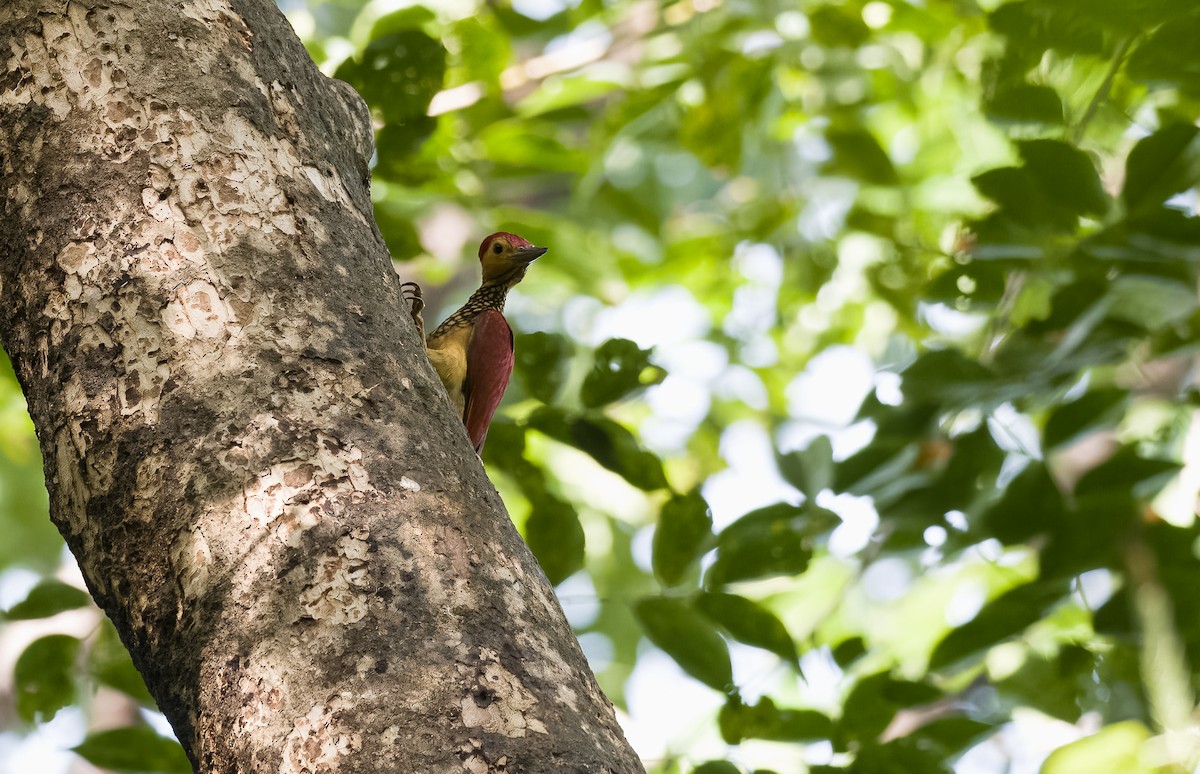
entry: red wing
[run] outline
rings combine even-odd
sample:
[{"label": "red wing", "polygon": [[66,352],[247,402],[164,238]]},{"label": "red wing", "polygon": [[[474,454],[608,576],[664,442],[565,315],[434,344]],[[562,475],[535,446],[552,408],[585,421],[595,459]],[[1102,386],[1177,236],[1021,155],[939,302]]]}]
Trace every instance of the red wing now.
[{"label": "red wing", "polygon": [[465,384],[466,398],[464,421],[468,434],[477,452],[481,450],[491,421],[504,393],[513,368],[514,359],[513,336],[511,330],[502,314],[495,310],[484,310],[476,320],[467,353],[467,370]]}]

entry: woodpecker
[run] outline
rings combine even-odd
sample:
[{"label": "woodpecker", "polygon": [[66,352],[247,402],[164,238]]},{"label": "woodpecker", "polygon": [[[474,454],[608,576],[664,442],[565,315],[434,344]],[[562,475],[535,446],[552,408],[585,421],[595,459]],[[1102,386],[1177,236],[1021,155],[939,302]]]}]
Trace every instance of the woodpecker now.
[{"label": "woodpecker", "polygon": [[490,423],[504,393],[513,368],[514,358],[513,334],[502,313],[508,292],[524,278],[530,263],[548,251],[512,233],[498,231],[482,240],[478,253],[482,268],[482,283],[466,303],[443,322],[426,339],[421,314],[424,304],[419,286],[412,282],[403,284],[405,296],[411,303],[411,314],[426,345],[426,354],[441,380],[452,403],[462,420],[477,454],[482,449]]}]

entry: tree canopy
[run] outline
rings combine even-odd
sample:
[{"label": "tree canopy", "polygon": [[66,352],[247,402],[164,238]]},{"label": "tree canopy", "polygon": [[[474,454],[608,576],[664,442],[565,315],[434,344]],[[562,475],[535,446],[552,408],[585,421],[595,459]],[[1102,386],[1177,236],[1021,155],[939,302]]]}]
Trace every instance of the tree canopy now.
[{"label": "tree canopy", "polygon": [[[377,143],[372,187],[378,223],[402,276],[423,283],[432,322],[459,304],[476,278],[475,244],[501,228],[550,248],[510,299],[517,372],[483,453],[489,474],[560,596],[600,681],[653,773],[1036,771],[1052,774],[1194,769],[1200,759],[1195,706],[1200,664],[1197,388],[1200,138],[1200,9],[1180,0],[871,0],[528,0],[410,4],[348,0],[279,1],[321,68],[356,87],[373,109]],[[0,384],[0,619],[7,628],[89,604],[76,587],[55,579],[64,551],[48,520],[35,439],[11,371]],[[12,734],[23,734],[105,685],[151,703],[107,622],[91,632],[49,630],[14,663]],[[77,751],[115,771],[187,771],[174,744],[142,725],[90,735]]]}]

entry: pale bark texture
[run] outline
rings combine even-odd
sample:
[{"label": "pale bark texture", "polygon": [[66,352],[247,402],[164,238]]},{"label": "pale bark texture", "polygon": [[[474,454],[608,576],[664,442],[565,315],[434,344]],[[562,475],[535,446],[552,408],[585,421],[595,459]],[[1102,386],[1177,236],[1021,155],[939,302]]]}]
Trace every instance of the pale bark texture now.
[{"label": "pale bark texture", "polygon": [[320,75],[271,0],[4,0],[0,7],[0,333],[21,379],[42,445],[53,514],[99,604],[114,621],[196,767],[202,772],[641,772],[540,570],[514,530],[423,355],[372,216],[368,177],[371,136],[366,108],[351,90]]}]

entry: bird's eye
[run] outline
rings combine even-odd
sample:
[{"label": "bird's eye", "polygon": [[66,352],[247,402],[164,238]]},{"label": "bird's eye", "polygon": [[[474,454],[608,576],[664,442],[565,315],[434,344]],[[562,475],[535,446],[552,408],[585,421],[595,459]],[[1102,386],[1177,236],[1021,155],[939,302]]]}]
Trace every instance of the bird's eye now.
[{"label": "bird's eye", "polygon": [[493,251],[495,254],[499,254],[504,250],[499,242],[493,244]]}]

